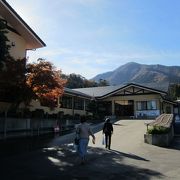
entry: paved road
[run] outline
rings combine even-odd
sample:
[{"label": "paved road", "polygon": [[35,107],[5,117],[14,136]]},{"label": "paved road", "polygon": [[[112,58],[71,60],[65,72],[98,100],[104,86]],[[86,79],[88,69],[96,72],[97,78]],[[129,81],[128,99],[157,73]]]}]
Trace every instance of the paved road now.
[{"label": "paved road", "polygon": [[146,130],[146,127],[143,120],[121,120],[114,123],[114,133],[112,137],[112,150],[106,150],[101,143],[102,139],[102,131],[97,130],[101,128],[96,128],[97,133],[95,134],[96,138],[96,144],[89,143],[88,158],[85,165],[81,165],[72,144],[70,142],[67,144],[63,144],[65,141],[64,137],[62,138],[57,138],[47,145],[47,147],[39,150],[8,156],[1,157],[1,163],[0,167],[1,171],[0,176],[0,180],[18,179],[34,180],[36,179],[41,180],[67,179],[72,180],[102,180],[137,179],[144,180],[155,179],[180,180],[180,139],[176,139],[170,148],[163,148],[146,144],[144,142],[143,136]]}]

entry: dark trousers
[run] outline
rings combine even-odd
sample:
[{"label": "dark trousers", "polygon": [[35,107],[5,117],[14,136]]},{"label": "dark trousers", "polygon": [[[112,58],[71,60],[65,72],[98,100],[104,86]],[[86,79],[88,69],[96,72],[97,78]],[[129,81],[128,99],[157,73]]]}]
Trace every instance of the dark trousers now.
[{"label": "dark trousers", "polygon": [[107,133],[109,134],[105,133],[105,142],[106,148],[110,149],[111,145],[111,134]]}]

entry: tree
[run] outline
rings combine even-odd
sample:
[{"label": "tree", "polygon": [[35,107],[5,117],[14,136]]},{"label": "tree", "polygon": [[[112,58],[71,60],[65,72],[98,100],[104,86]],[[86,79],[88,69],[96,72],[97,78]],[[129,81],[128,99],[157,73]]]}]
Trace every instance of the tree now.
[{"label": "tree", "polygon": [[26,60],[25,58],[23,59],[16,60],[12,59],[6,59],[5,65],[5,69],[1,71],[0,76],[0,89],[5,93],[3,93],[5,101],[7,101],[11,102],[15,104],[18,104],[24,99],[23,92],[22,92],[26,85],[25,84],[25,71],[26,73],[25,66]]},{"label": "tree", "polygon": [[89,80],[85,79],[84,82],[84,87],[97,87],[98,85],[98,83],[92,80]]},{"label": "tree", "polygon": [[8,43],[9,41],[6,35],[9,31],[6,31],[6,23],[4,20],[0,19],[0,101],[11,102],[13,106],[18,104],[23,98],[24,100],[23,93],[23,89],[25,85],[25,67],[26,59],[20,59],[16,60],[10,55],[9,51],[11,47]]},{"label": "tree", "polygon": [[107,80],[103,79],[99,79],[99,83],[98,86],[109,86],[109,82]]},{"label": "tree", "polygon": [[180,84],[176,83],[174,83],[170,85],[170,87],[169,92],[170,90],[170,96],[174,99],[172,100],[177,100],[180,96]]},{"label": "tree", "polygon": [[66,82],[66,80],[62,79],[61,76],[61,71],[56,69],[53,65],[53,64],[43,59],[38,59],[38,62],[36,63],[27,64],[27,68],[26,83],[29,89],[31,89],[32,93],[30,94],[31,96],[31,98],[38,98],[40,101],[42,105],[44,105],[48,106],[52,108],[56,106],[57,106],[57,98],[63,94],[64,86]]},{"label": "tree", "polygon": [[19,59],[15,60],[10,54],[9,51],[11,47],[8,43],[9,41],[6,35],[9,31],[6,31],[6,22],[2,19],[0,19],[0,101],[6,102],[10,102],[12,104],[11,108],[15,110],[21,102],[24,102],[27,106],[32,99],[32,98],[39,99],[41,103],[51,107],[54,107],[57,103],[57,99],[63,92],[63,88],[66,80],[61,79],[60,74],[61,76],[61,71],[56,70],[54,66],[49,62],[39,58],[38,63],[28,64],[26,68],[26,59]]},{"label": "tree", "polygon": [[9,59],[10,57],[9,50],[11,46],[9,45],[8,44],[9,41],[6,35],[8,32],[6,30],[6,25],[4,20],[0,19],[0,70],[2,70],[4,66],[4,64],[7,58]]},{"label": "tree", "polygon": [[84,86],[84,77],[83,77],[80,75],[78,75],[73,73],[66,77],[67,79],[67,86],[65,87],[72,88],[83,88]]},{"label": "tree", "polygon": [[74,88],[81,88],[94,87],[103,86],[107,86],[109,85],[108,81],[101,79],[98,84],[97,82],[96,82],[92,80],[88,80],[80,75],[78,75],[73,73],[69,75],[67,75],[63,74],[62,78],[67,79],[67,82],[66,87],[69,88],[73,89]]}]

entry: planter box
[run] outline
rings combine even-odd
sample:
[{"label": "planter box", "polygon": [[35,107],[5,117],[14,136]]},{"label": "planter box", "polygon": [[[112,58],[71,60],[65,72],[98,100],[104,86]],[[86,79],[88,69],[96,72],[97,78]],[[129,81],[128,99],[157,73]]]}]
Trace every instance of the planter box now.
[{"label": "planter box", "polygon": [[169,133],[165,134],[144,134],[144,142],[150,144],[163,147],[166,147],[170,145],[172,138],[171,134]]}]

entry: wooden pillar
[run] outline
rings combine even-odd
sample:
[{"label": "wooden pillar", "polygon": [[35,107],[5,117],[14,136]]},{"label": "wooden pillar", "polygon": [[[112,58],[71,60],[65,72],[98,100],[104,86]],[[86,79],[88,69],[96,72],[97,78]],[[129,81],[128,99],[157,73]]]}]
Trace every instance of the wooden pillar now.
[{"label": "wooden pillar", "polygon": [[87,100],[83,99],[84,103],[84,110],[83,108],[84,112],[84,116],[86,113],[86,101]]},{"label": "wooden pillar", "polygon": [[72,114],[74,118],[74,95],[72,98]]},{"label": "wooden pillar", "polygon": [[112,115],[115,115],[115,102],[116,101],[112,100]]}]

